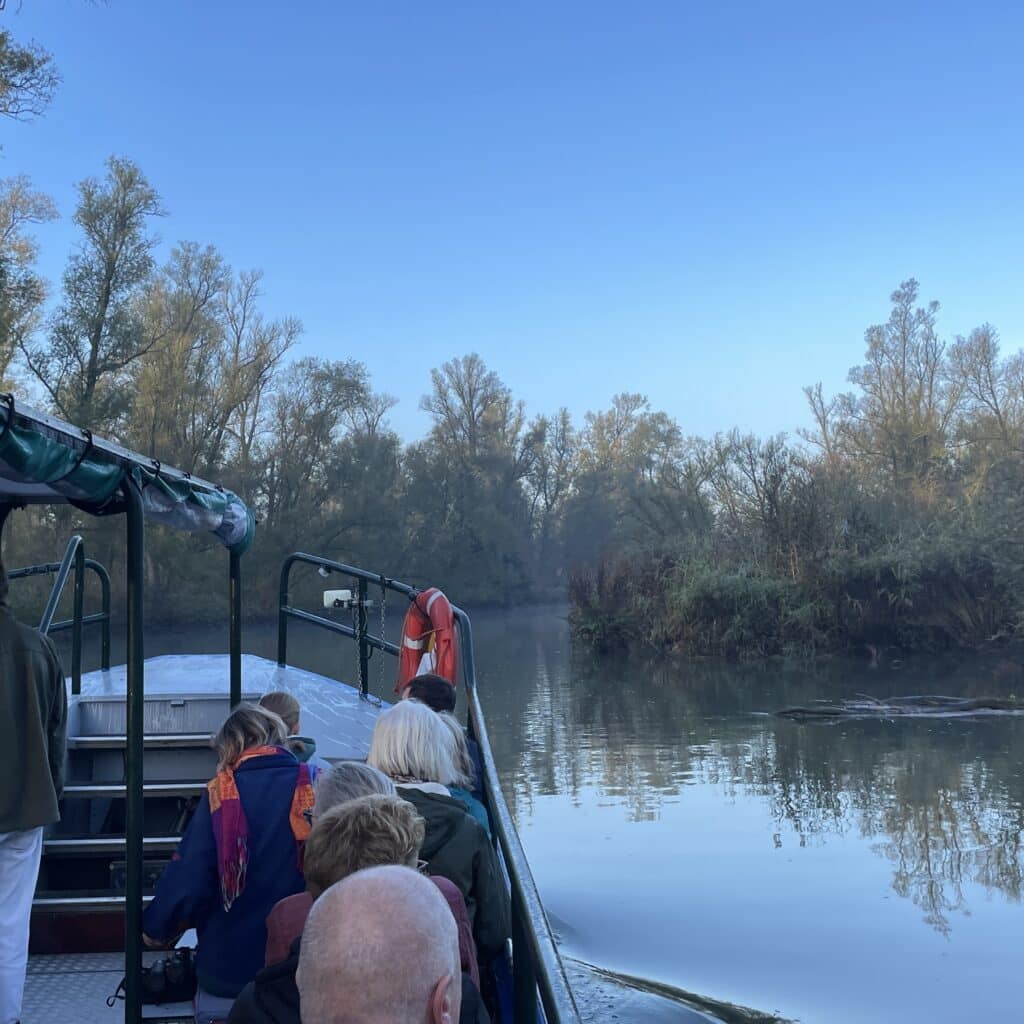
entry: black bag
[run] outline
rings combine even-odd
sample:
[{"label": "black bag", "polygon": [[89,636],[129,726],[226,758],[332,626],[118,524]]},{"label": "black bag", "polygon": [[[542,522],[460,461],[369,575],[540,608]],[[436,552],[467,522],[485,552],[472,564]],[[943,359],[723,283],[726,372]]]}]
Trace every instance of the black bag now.
[{"label": "black bag", "polygon": [[[182,947],[174,950],[169,956],[157,959],[148,967],[143,967],[141,974],[141,999],[143,1004],[160,1004],[191,1001],[195,996],[197,989],[197,980],[193,948]],[[122,979],[114,995],[107,998],[107,1005],[112,1008],[117,1000],[126,998],[123,993],[126,985],[126,979]]]}]

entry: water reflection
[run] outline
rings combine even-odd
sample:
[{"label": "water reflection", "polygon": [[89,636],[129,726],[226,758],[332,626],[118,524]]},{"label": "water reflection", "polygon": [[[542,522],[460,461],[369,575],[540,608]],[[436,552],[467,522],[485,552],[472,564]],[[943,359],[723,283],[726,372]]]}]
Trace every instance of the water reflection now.
[{"label": "water reflection", "polygon": [[538,796],[566,796],[579,808],[583,791],[595,786],[602,800],[619,803],[628,822],[652,821],[689,786],[712,786],[727,800],[753,795],[764,801],[775,824],[773,846],[820,844],[853,833],[871,841],[873,851],[891,864],[893,892],[920,907],[926,923],[947,936],[958,916],[971,912],[965,881],[1016,902],[1021,899],[1024,785],[1019,756],[1024,747],[1024,721],[1016,717],[957,720],[937,719],[798,724],[767,713],[829,695],[941,692],[967,696],[1010,695],[1018,679],[1005,658],[881,672],[846,663],[808,671],[572,657],[564,629],[553,629],[543,616],[529,616],[497,636],[488,636],[480,658],[498,761],[505,769],[506,792],[518,817],[529,818]]}]

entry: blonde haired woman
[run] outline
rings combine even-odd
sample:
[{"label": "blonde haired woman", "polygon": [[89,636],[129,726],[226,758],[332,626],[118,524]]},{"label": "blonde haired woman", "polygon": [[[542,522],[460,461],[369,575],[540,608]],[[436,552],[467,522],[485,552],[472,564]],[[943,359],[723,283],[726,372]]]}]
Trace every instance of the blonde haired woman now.
[{"label": "blonde haired woman", "polygon": [[214,740],[219,767],[202,798],[174,856],[161,877],[143,920],[147,942],[153,946],[170,946],[185,929],[195,926],[198,934],[196,1024],[215,1024],[226,1019],[235,997],[263,966],[267,915],[277,901],[303,890],[302,853],[309,832],[314,797],[309,770],[286,748],[287,728],[279,716],[259,706],[242,705],[229,715]]},{"label": "blonde haired woman", "polygon": [[508,898],[495,853],[482,826],[467,811],[465,805],[451,795],[447,786],[457,777],[451,735],[436,713],[416,700],[405,700],[390,708],[377,719],[367,762],[393,779],[399,796],[413,804],[425,821],[426,831],[421,854],[429,873],[452,880],[464,896],[481,962],[488,963],[501,949],[509,933]]}]

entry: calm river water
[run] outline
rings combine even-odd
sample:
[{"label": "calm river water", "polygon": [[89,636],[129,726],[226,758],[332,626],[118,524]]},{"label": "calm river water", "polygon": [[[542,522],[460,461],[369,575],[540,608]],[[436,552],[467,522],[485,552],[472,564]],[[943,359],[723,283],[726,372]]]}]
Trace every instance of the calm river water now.
[{"label": "calm river water", "polygon": [[[844,663],[810,671],[597,658],[572,652],[562,609],[535,609],[507,615],[486,612],[475,617],[479,678],[496,758],[544,901],[568,955],[584,1007],[592,1020],[659,1021],[701,1019],[683,1006],[645,995],[648,983],[810,1024],[1024,1020],[1020,977],[1024,808],[1024,717],[1002,716],[964,720],[857,721],[796,724],[770,712],[821,697],[929,693],[1000,696],[1024,692],[1022,668],[1010,656],[878,669]],[[337,640],[299,625],[292,638],[291,657],[308,668],[335,674],[348,669]],[[222,630],[150,634],[146,654],[225,647]],[[247,627],[245,649],[273,657],[275,627]],[[583,964],[646,982],[638,989],[615,986]],[[732,1020],[761,1020],[737,1010],[719,1013]]]}]

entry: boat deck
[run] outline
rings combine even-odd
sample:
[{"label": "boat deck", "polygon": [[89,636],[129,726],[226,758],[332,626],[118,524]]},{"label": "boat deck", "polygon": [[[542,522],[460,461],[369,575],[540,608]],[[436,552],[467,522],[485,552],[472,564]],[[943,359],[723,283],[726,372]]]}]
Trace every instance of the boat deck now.
[{"label": "boat deck", "polygon": [[[317,742],[317,753],[328,759],[365,759],[376,719],[385,703],[374,697],[362,698],[356,688],[290,665],[282,666],[259,656],[248,654],[242,656],[243,698],[254,700],[269,690],[284,690],[296,697],[302,707],[303,735],[312,736]],[[229,656],[225,654],[162,655],[146,660],[144,685],[147,704],[146,733],[183,732],[182,724],[150,719],[150,703],[154,714],[169,707],[170,701],[155,701],[154,698],[195,697],[223,698],[225,705],[220,720],[226,715],[229,686]],[[71,699],[86,704],[98,714],[105,700],[110,700],[110,719],[95,731],[110,735],[124,734],[123,714],[126,685],[126,666],[120,665],[107,670],[97,670],[83,675],[81,697]]]},{"label": "boat deck", "polygon": [[[124,1017],[124,1003],[119,1001],[109,1008],[106,1000],[113,995],[124,975],[124,953],[79,953],[30,956],[20,1024],[53,1024],[57,1022],[75,1022],[79,1024],[122,1024]],[[147,1021],[192,1021],[193,1015],[192,1003],[179,1003],[162,1006],[143,1006],[143,1019]],[[144,953],[145,964],[168,954]]]}]

